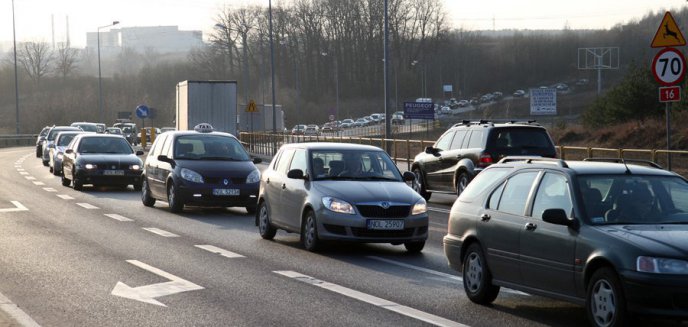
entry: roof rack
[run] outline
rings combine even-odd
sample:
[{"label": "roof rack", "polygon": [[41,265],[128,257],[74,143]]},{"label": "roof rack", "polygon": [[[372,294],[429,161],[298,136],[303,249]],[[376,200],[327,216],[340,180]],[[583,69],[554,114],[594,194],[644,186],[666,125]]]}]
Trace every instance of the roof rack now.
[{"label": "roof rack", "polygon": [[638,163],[645,164],[653,168],[661,169],[665,169],[662,166],[652,161],[648,160],[637,159],[621,158],[607,158],[601,157],[603,158],[586,158],[582,160],[584,161],[607,162],[617,163],[621,163],[625,165],[627,163]]},{"label": "roof rack", "polygon": [[528,164],[535,162],[540,163],[552,163],[556,164],[560,167],[564,168],[568,168],[567,163],[563,159],[553,158],[534,156],[508,156],[501,159],[498,163],[505,163],[522,161]]},{"label": "roof rack", "polygon": [[475,125],[488,125],[493,126],[494,124],[492,121],[486,120],[473,121],[467,120],[463,120],[461,121],[463,122],[454,124],[452,127],[466,126]]},{"label": "roof rack", "polygon": [[506,124],[518,124],[531,125],[535,125],[540,126],[542,125],[536,122],[538,121],[534,120],[520,121],[511,120],[511,121],[506,122]]}]

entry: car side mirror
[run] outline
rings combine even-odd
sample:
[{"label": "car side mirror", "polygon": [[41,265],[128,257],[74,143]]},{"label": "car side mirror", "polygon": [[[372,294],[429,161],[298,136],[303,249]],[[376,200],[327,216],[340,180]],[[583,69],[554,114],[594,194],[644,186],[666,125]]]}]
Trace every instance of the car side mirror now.
[{"label": "car side mirror", "polygon": [[412,172],[407,171],[403,173],[403,177],[404,181],[409,182],[411,182],[415,180],[416,179],[416,175]]},{"label": "car side mirror", "polygon": [[304,172],[300,169],[293,169],[289,171],[288,170],[287,176],[288,178],[293,179],[305,179],[305,177]]},{"label": "car side mirror", "polygon": [[425,148],[425,153],[428,154],[433,154],[435,153],[435,149],[431,146],[429,146]]},{"label": "car side mirror", "polygon": [[258,164],[262,162],[262,159],[260,158],[254,157],[253,159],[252,157],[252,161],[254,164]]},{"label": "car side mirror", "polygon": [[561,225],[569,227],[576,228],[577,227],[576,220],[572,220],[568,218],[565,210],[558,208],[556,209],[546,209],[543,213],[542,219],[546,222],[557,225]]},{"label": "car side mirror", "polygon": [[144,154],[144,151],[140,150],[137,150],[136,152],[136,156],[140,156]]},{"label": "car side mirror", "polygon": [[172,165],[173,169],[175,165],[175,161],[174,160],[170,158],[165,155],[159,155],[157,158],[158,161],[166,162]]},{"label": "car side mirror", "polygon": [[65,153],[68,154],[74,153],[74,150],[72,149],[67,149],[66,148]]}]

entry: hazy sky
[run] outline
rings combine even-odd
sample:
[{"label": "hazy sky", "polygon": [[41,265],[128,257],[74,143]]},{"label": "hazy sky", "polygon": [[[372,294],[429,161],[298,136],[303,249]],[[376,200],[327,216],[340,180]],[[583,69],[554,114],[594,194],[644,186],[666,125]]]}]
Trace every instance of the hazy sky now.
[{"label": "hazy sky", "polygon": [[[204,34],[212,29],[214,18],[223,6],[239,6],[245,4],[255,4],[267,6],[268,0],[256,1],[244,0],[131,0],[103,1],[99,0],[15,0],[15,8],[17,41],[39,41],[52,42],[51,15],[54,15],[55,37],[56,42],[64,42],[66,38],[66,16],[69,16],[70,40],[73,46],[84,47],[86,40],[86,32],[95,32],[98,26],[108,25],[114,20],[120,21],[119,27],[177,25],[183,30],[202,30]],[[560,29],[567,25],[573,29],[606,28],[640,18],[650,11],[663,11],[667,9],[676,9],[686,5],[686,0],[581,0],[573,1],[551,0],[442,0],[450,25],[467,29]],[[0,46],[12,41],[12,0],[0,0]],[[687,27],[681,26],[685,35]],[[281,1],[275,0],[273,6]]]}]

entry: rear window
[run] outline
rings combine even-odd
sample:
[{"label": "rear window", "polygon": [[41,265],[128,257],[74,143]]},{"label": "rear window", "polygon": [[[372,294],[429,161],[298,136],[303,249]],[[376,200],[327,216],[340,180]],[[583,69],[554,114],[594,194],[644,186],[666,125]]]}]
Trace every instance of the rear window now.
[{"label": "rear window", "polygon": [[464,201],[469,201],[476,196],[492,186],[493,185],[501,181],[502,177],[509,173],[512,170],[509,168],[495,168],[491,169],[487,169],[478,174],[461,194],[457,200]]},{"label": "rear window", "polygon": [[[494,128],[490,134],[488,141],[488,147],[492,149],[502,149],[506,150],[513,149],[544,149],[554,151],[554,146],[546,130],[542,128]],[[521,153],[525,155],[529,153]]]}]

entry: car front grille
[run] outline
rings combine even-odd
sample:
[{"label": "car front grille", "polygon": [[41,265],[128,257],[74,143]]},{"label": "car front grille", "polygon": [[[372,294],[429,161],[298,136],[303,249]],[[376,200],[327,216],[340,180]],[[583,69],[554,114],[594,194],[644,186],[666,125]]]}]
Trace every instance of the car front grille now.
[{"label": "car front grille", "polygon": [[411,206],[390,206],[389,208],[385,209],[380,206],[376,205],[357,205],[357,208],[361,215],[365,217],[380,218],[399,218],[408,217]]},{"label": "car front grille", "polygon": [[408,228],[401,230],[371,230],[364,228],[351,227],[352,234],[357,237],[373,237],[386,238],[409,237],[413,236],[415,228]]},{"label": "car front grille", "polygon": [[[204,180],[206,184],[224,184],[223,181],[226,177],[205,177],[204,175]],[[237,177],[233,177],[231,178],[227,178],[230,183],[228,184],[245,184],[246,182],[246,178]]]}]

